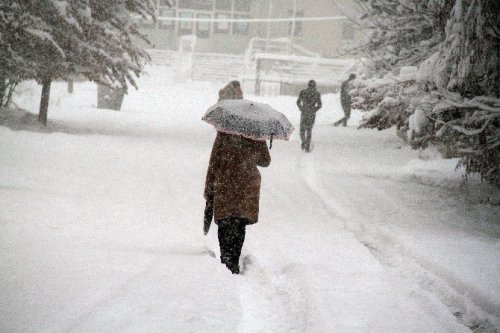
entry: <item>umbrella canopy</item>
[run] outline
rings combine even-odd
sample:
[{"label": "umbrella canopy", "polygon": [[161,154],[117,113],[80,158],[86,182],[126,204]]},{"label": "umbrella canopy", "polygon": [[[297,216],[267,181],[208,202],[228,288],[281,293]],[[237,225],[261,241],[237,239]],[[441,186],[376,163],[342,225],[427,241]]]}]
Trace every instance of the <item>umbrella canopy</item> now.
[{"label": "umbrella canopy", "polygon": [[234,100],[222,100],[209,108],[202,119],[212,125],[220,132],[242,136],[250,139],[263,141],[266,140],[279,139],[288,140],[294,129],[292,125],[284,115],[270,106],[266,104],[259,103],[244,99],[236,99]]}]

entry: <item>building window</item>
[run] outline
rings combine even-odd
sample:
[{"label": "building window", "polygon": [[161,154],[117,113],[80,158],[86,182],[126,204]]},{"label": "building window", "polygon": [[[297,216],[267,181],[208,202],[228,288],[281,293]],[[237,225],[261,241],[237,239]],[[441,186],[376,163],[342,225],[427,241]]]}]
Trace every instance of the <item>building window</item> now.
[{"label": "building window", "polygon": [[354,39],[354,27],[352,22],[344,22],[342,26],[342,31],[341,36],[342,40],[350,40]]},{"label": "building window", "polygon": [[[188,35],[192,34],[193,26],[193,21],[180,21],[179,28],[179,34],[182,35]],[[185,12],[181,12],[179,15],[180,18],[187,19],[192,19],[193,17],[193,13]]]},{"label": "building window", "polygon": [[[234,22],[233,25],[233,34],[237,34],[241,35],[248,34],[249,32],[249,23],[247,22]],[[247,15],[234,15],[234,18],[237,19],[247,19],[250,17]]]},{"label": "building window", "polygon": [[[295,26],[294,28],[293,23],[291,20],[289,23],[289,31],[288,36],[292,36],[292,30],[294,30],[293,35],[294,37],[298,37],[302,36],[303,32],[303,28],[302,21],[295,21]],[[304,17],[304,10],[296,11],[296,13],[294,16],[292,10],[289,10],[288,13],[289,17],[293,18],[294,17]]]},{"label": "building window", "polygon": [[[210,35],[210,22],[197,22],[197,36],[201,38],[208,38]],[[211,15],[209,14],[199,14],[198,13],[197,18],[206,19],[211,19]]]},{"label": "building window", "polygon": [[[224,22],[215,22],[214,27],[215,32],[220,33],[229,33],[230,27],[230,22],[226,21]],[[214,16],[218,19],[230,19],[231,15],[228,13],[219,13]]]},{"label": "building window", "polygon": [[215,9],[219,10],[230,11],[232,10],[232,0],[215,0]]},{"label": "building window", "polygon": [[175,21],[167,19],[170,18],[175,17],[175,12],[174,10],[167,7],[160,7],[159,10],[158,25],[160,29],[174,30],[175,28]]},{"label": "building window", "polygon": [[251,2],[251,0],[235,0],[234,5],[234,9],[235,11],[246,12],[250,12]]},{"label": "building window", "polygon": [[179,1],[179,8],[183,8],[201,10],[212,10],[213,8],[213,0],[181,0],[183,1]]}]

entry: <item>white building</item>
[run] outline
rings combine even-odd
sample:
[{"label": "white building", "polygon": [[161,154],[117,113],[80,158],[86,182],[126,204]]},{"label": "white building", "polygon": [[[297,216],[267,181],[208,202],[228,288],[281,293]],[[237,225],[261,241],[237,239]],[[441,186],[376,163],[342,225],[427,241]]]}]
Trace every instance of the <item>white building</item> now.
[{"label": "white building", "polygon": [[196,52],[243,54],[252,38],[274,39],[281,38],[288,38],[293,44],[326,57],[337,57],[342,55],[342,48],[351,45],[356,36],[355,25],[350,18],[355,17],[355,7],[352,0],[156,0],[158,20],[155,24],[152,20],[141,22],[141,28],[150,38],[155,48],[176,50],[179,46],[180,37],[184,35],[194,35],[198,37],[196,44]]},{"label": "white building", "polygon": [[353,44],[358,37],[355,24],[352,18],[356,16],[352,0],[169,0],[156,0],[157,21],[147,20],[140,20],[141,31],[148,35],[156,50],[161,52],[151,53],[158,56],[169,51],[183,50],[174,56],[174,60],[168,58],[166,63],[176,62],[175,66],[179,79],[207,80],[223,82],[232,79],[241,79],[245,90],[261,94],[296,94],[310,78],[316,79],[320,92],[335,91],[352,65],[352,59],[343,59],[342,49]]}]

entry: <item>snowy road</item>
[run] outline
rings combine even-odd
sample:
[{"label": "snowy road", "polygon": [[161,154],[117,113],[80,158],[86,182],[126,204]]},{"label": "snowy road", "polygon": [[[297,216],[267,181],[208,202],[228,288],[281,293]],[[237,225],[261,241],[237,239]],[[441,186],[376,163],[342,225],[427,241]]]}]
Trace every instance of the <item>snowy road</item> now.
[{"label": "snowy road", "polygon": [[[56,85],[50,114],[54,133],[46,134],[0,128],[0,266],[0,295],[0,332],[405,332],[470,332],[469,327],[494,333],[499,322],[494,315],[500,307],[500,294],[497,278],[500,274],[498,208],[474,204],[476,215],[462,206],[467,200],[457,195],[457,175],[447,174],[406,147],[391,133],[331,127],[332,120],[340,115],[337,95],[327,95],[313,135],[314,149],[309,155],[300,152],[297,132],[290,142],[273,143],[271,167],[262,170],[261,222],[248,228],[243,252],[253,260],[244,276],[232,276],[206,249],[217,251],[214,226],[207,237],[202,236],[203,182],[215,130],[199,120],[205,109],[214,102],[218,87],[206,83],[172,84],[158,74],[142,81],[141,90],[128,95],[121,113],[93,109],[96,87],[82,83],[71,98],[63,92],[64,85]],[[293,97],[256,98],[276,106],[298,125]],[[36,101],[26,97],[17,102],[30,109]]]}]

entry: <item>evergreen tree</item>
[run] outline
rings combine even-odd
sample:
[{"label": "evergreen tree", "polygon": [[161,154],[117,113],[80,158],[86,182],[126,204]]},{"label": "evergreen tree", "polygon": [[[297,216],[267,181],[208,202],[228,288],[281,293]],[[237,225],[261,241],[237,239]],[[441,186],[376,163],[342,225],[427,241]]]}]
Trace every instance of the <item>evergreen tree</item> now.
[{"label": "evergreen tree", "polygon": [[[444,30],[435,23],[442,18],[450,1],[444,0],[417,0],[413,1],[399,0],[356,0],[363,13],[360,19],[362,26],[370,32],[368,41],[349,50],[368,57],[372,60],[372,66],[380,74],[385,74],[403,66],[413,66],[426,59],[436,51],[444,38]],[[429,6],[430,1],[433,5]]]},{"label": "evergreen tree", "polygon": [[15,85],[22,80],[36,77],[36,69],[37,65],[28,56],[28,50],[57,48],[57,45],[52,38],[50,34],[51,30],[49,26],[38,17],[32,15],[26,10],[29,4],[26,0],[25,2],[7,0],[0,3],[0,106],[8,105],[10,101],[10,93]]},{"label": "evergreen tree", "polygon": [[[14,18],[20,12],[29,18],[24,34],[20,35],[16,31],[8,44],[1,43],[7,57],[4,74],[8,80],[15,79],[18,72],[25,74],[20,78],[33,78],[43,85],[39,119],[44,125],[47,121],[48,101],[51,82],[55,79],[67,79],[81,74],[90,80],[127,91],[128,83],[136,87],[134,76],[139,76],[142,70],[142,62],[149,58],[146,52],[135,45],[132,40],[135,37],[148,41],[146,37],[139,32],[136,25],[132,19],[132,15],[154,16],[154,7],[149,0],[115,0],[111,1],[89,0],[42,0],[38,1],[20,0],[7,0],[6,7],[15,13]],[[1,32],[4,36],[3,26]]]},{"label": "evergreen tree", "polygon": [[478,172],[483,178],[500,185],[500,24],[497,17],[498,3],[494,0],[473,1],[469,0],[456,0],[445,29],[446,37],[431,69],[431,74],[426,79],[436,85],[436,94],[441,98],[429,116],[435,122],[436,136],[438,140],[446,141],[451,148],[462,156],[460,166],[465,167],[467,173]]},{"label": "evergreen tree", "polygon": [[469,98],[484,95],[500,98],[500,24],[498,18],[499,3],[495,0],[456,0],[450,14],[450,17],[445,27],[446,38],[440,47],[436,70],[433,80],[439,87],[450,91],[459,92],[461,96]]},{"label": "evergreen tree", "polygon": [[[411,2],[402,0],[357,0],[366,13],[364,19],[369,21],[369,27],[374,31],[368,42],[357,49],[368,53],[374,59],[371,68],[384,75],[384,79],[373,79],[366,81],[358,81],[351,92],[355,105],[368,112],[362,122],[361,126],[382,129],[394,126],[408,130],[408,139],[414,147],[425,147],[430,143],[446,146],[453,156],[460,156],[459,166],[465,167],[466,173],[477,172],[488,181],[500,185],[500,26],[497,16],[498,5],[496,0],[420,0]],[[403,72],[408,64],[419,70],[411,80],[403,79]]]}]

